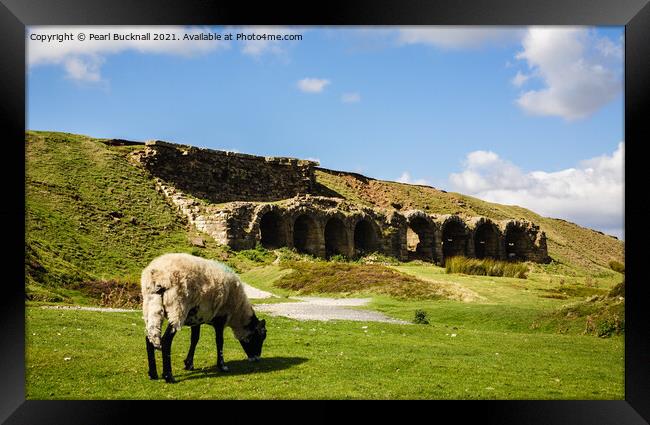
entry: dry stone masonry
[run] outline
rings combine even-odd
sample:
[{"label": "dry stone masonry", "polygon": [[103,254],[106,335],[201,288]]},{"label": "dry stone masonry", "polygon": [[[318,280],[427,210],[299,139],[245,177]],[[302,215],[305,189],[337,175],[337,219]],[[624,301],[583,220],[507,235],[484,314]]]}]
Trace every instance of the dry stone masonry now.
[{"label": "dry stone masonry", "polygon": [[152,175],[166,181],[172,182],[177,189],[198,198],[214,203],[220,203],[234,201],[272,201],[290,198],[298,194],[310,193],[313,187],[314,178],[314,167],[319,164],[312,161],[278,157],[265,157],[172,144],[161,141],[150,141],[145,143],[146,147],[138,159]]},{"label": "dry stone masonry", "polygon": [[493,221],[485,217],[434,214],[418,210],[403,211],[362,207],[338,197],[314,196],[316,162],[287,158],[261,157],[153,141],[146,143],[144,149],[133,153],[133,159],[153,175],[159,191],[179,209],[197,229],[209,235],[218,242],[234,249],[250,249],[260,244],[268,248],[288,247],[320,257],[338,255],[353,257],[367,253],[377,252],[403,260],[420,259],[442,264],[446,258],[461,255],[469,257],[549,262],[545,234],[532,222],[513,220]]}]

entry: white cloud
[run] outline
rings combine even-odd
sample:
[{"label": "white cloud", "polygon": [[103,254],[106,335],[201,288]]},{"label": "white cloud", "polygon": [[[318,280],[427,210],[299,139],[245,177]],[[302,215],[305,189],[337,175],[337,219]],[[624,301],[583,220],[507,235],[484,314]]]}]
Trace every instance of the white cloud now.
[{"label": "white cloud", "polygon": [[[534,81],[542,83],[542,87],[531,87],[521,92],[516,100],[518,106],[530,115],[558,116],[570,121],[587,117],[612,100],[622,92],[623,39],[614,41],[606,37],[599,37],[594,30],[584,27],[530,27],[526,28],[433,26],[429,27],[404,27],[397,30],[396,45],[424,44],[434,46],[440,49],[468,49],[521,43],[522,49],[515,58],[525,61],[528,66],[528,72],[517,71],[511,82],[517,88]],[[509,61],[507,67],[513,66]]]},{"label": "white cloud", "polygon": [[476,151],[469,154],[463,164],[463,172],[453,173],[448,177],[455,190],[488,201],[506,204],[513,204],[528,208],[542,215],[566,219],[584,226],[597,229],[621,237],[623,232],[624,172],[624,145],[622,141],[611,155],[605,155],[579,162],[576,167],[554,172],[537,171],[525,172],[515,165],[492,152]]},{"label": "white cloud", "polygon": [[514,78],[511,81],[513,85],[517,87],[520,87],[532,76],[524,74],[519,71],[518,71]]},{"label": "white cloud", "polygon": [[330,81],[326,79],[309,78],[305,78],[298,81],[297,85],[300,90],[307,93],[318,93],[322,92],[327,85],[330,84]]},{"label": "white cloud", "polygon": [[355,92],[351,93],[344,93],[341,97],[341,101],[344,103],[357,103],[361,101],[361,97],[359,93]]},{"label": "white cloud", "polygon": [[[530,27],[522,41],[523,50],[517,54],[516,58],[527,62],[529,69],[543,81],[544,88],[537,90],[529,90],[521,94],[516,103],[525,111],[534,115],[560,116],[569,121],[586,117],[614,99],[622,90],[622,56],[618,53],[621,48],[608,39],[597,37],[594,32],[584,28],[568,28]],[[512,83],[520,82],[522,86],[524,81],[516,76]]]},{"label": "white cloud", "polygon": [[[121,26],[63,27],[29,27],[27,38],[27,61],[30,68],[37,66],[49,64],[62,65],[66,71],[66,76],[72,79],[90,82],[97,82],[102,80],[100,67],[106,56],[130,50],[142,53],[174,55],[185,57],[191,57],[208,53],[221,49],[229,48],[228,42],[214,40],[208,41],[184,40],[184,34],[196,36],[202,33],[213,33],[213,29],[201,27],[161,26],[150,27],[144,26],[133,27]],[[70,32],[73,36],[73,40],[45,42],[32,39],[32,34],[42,36],[62,34]],[[114,40],[113,35],[128,37],[132,34],[137,35],[142,35],[151,33],[151,40]],[[163,33],[173,35],[178,39],[175,41],[153,40],[153,33]],[[111,34],[111,40],[90,40],[90,34]],[[85,41],[80,41],[77,36],[82,33],[86,36]]]},{"label": "white cloud", "polygon": [[402,173],[402,174],[396,181],[400,183],[403,183],[419,185],[426,185],[430,186],[430,182],[429,182],[425,179],[419,179],[413,180],[409,172],[406,171]]},{"label": "white cloud", "polygon": [[101,82],[100,67],[103,62],[103,59],[97,56],[92,56],[86,59],[82,59],[77,57],[72,57],[65,60],[64,65],[68,78],[79,81],[86,82]]},{"label": "white cloud", "polygon": [[616,44],[608,38],[604,37],[597,40],[596,48],[601,52],[601,54],[606,57],[612,57],[619,60],[623,60],[623,39],[621,36],[620,44]]},{"label": "white cloud", "polygon": [[427,44],[446,49],[454,49],[475,48],[487,45],[495,45],[511,43],[520,39],[524,30],[520,28],[486,27],[469,27],[433,26],[431,27],[404,27],[399,30],[398,39],[398,44]]}]

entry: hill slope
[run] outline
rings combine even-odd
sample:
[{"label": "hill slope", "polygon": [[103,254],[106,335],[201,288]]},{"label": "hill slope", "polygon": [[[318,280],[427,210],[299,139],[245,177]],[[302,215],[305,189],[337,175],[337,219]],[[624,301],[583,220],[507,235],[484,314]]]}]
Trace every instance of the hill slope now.
[{"label": "hill slope", "polygon": [[[154,183],[145,171],[128,162],[128,154],[142,146],[108,146],[99,139],[65,133],[28,131],[26,135],[26,282],[28,289],[49,288],[92,281],[114,279],[137,282],[140,270],[153,258],[164,252],[175,251],[192,252],[230,262],[234,266],[249,261],[246,256],[230,252],[201,233],[207,247],[199,249],[192,246],[190,239],[197,234],[155,189]],[[489,203],[470,197],[426,187],[374,180],[353,174],[316,170],[321,190],[338,194],[364,205],[385,208],[398,204],[402,209],[419,208],[432,213],[464,213],[472,215],[484,215],[493,219],[524,218],[538,223],[547,234],[549,255],[579,274],[603,271],[610,259],[623,260],[623,243],[613,238],[562,220],[544,218],[523,208]],[[252,262],[272,260],[252,256]],[[550,272],[557,264],[553,265],[546,266]]]},{"label": "hill slope", "polygon": [[445,214],[466,214],[472,216],[483,216],[496,220],[522,218],[537,223],[546,234],[549,254],[555,261],[580,270],[594,272],[602,268],[607,268],[610,260],[623,261],[624,253],[624,243],[613,237],[560,219],[543,217],[527,209],[517,206],[510,206],[487,202],[470,196],[439,190],[431,187],[371,179],[356,174],[320,169],[316,171],[317,182],[329,191],[333,191],[348,199],[370,207],[409,209],[420,209],[430,213]]}]

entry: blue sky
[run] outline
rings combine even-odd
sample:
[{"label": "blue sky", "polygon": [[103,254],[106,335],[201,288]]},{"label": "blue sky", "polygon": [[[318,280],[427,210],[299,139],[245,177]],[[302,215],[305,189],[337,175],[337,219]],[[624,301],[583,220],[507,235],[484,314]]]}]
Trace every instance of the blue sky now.
[{"label": "blue sky", "polygon": [[[498,202],[523,205],[548,216],[560,217],[622,237],[623,73],[623,28],[413,27],[204,28],[46,27],[32,27],[28,32],[28,128],[137,140],[158,139],[199,146],[257,154],[317,159],[326,168],[354,171],[376,178],[428,184]],[[301,41],[81,42],[42,42],[31,40],[32,36],[65,32],[77,33],[132,32],[302,34]],[[594,198],[610,206],[594,213]]]}]

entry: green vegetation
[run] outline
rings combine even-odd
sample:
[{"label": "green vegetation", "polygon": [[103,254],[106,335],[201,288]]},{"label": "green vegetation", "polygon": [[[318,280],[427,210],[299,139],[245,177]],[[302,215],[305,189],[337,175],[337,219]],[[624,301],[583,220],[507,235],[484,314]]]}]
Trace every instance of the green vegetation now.
[{"label": "green vegetation", "polygon": [[471,275],[494,276],[514,277],[523,279],[527,278],[528,267],[525,263],[509,262],[490,259],[477,259],[467,258],[460,256],[448,258],[445,262],[446,273],[461,273]]},{"label": "green vegetation", "polygon": [[399,299],[429,299],[456,298],[462,295],[450,287],[440,285],[413,277],[382,265],[376,264],[334,263],[323,261],[303,262],[286,262],[279,265],[282,270],[292,270],[274,282],[274,286],[294,291],[298,294],[328,294],[336,296],[355,294],[360,295],[384,294]]},{"label": "green vegetation", "polygon": [[429,324],[429,320],[428,320],[426,311],[418,309],[416,310],[415,311],[415,317],[413,322],[416,324]]},{"label": "green vegetation", "polygon": [[543,314],[530,326],[535,329],[556,330],[561,333],[574,332],[601,337],[610,337],[624,332],[625,324],[625,313],[624,284],[618,284],[606,295],[594,295],[586,299],[568,304],[548,313]]},{"label": "green vegetation", "polygon": [[[189,346],[189,330],[184,328],[176,337],[172,349],[172,363],[178,383],[172,385],[148,379],[141,313],[108,313],[66,310],[51,310],[31,307],[27,309],[26,399],[37,399],[340,399],[624,399],[624,341],[622,337],[603,339],[577,335],[531,334],[478,330],[468,326],[456,329],[435,323],[425,326],[351,322],[303,322],[277,317],[259,316],[267,320],[268,336],[260,363],[248,363],[240,346],[229,330],[225,334],[224,354],[230,373],[217,372],[213,330],[205,325],[195,355],[195,371],[184,371],[182,362]],[[162,357],[156,352],[159,371]]]},{"label": "green vegetation", "polygon": [[608,263],[610,268],[615,271],[621,273],[625,273],[625,266],[624,264],[620,262],[615,260],[612,260]]}]

